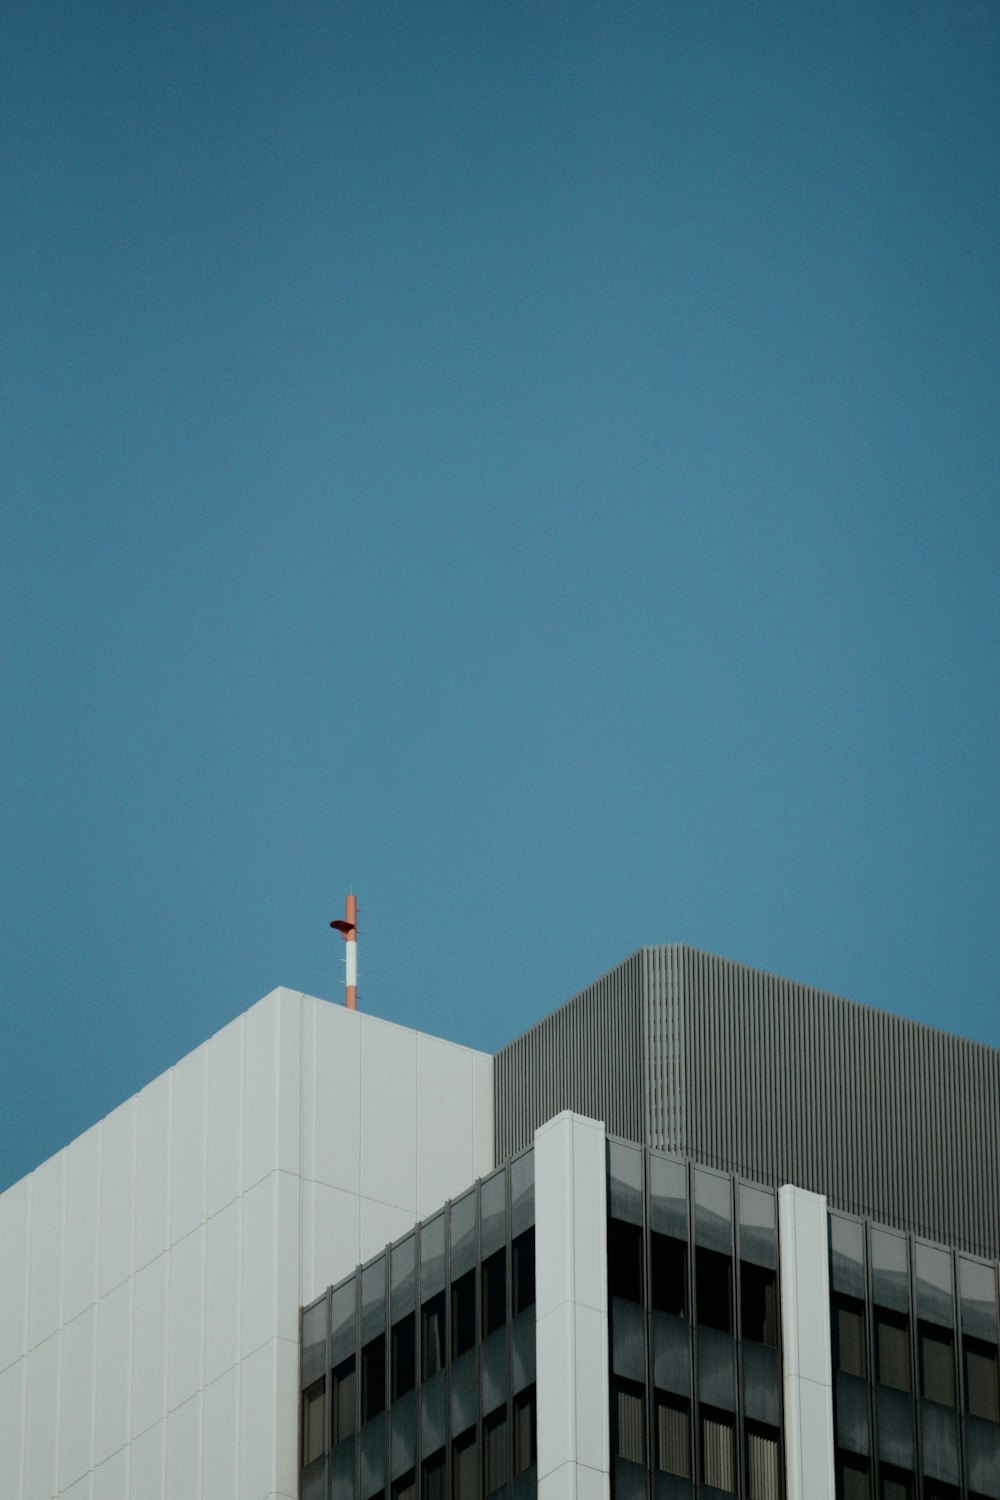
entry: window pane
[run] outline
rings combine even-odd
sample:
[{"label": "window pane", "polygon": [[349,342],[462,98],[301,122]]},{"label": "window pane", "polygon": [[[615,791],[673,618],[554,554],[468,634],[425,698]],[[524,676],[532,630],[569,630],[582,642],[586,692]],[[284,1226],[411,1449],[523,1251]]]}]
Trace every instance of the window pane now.
[{"label": "window pane", "polygon": [[910,1358],[908,1322],[905,1316],[877,1307],[875,1311],[877,1363],[877,1377],[879,1383],[906,1392],[911,1390]]},{"label": "window pane", "polygon": [[310,1386],[303,1394],[302,1443],[302,1465],[306,1466],[322,1455],[324,1448],[324,1404],[325,1382],[321,1379]]},{"label": "window pane", "polygon": [[781,1495],[778,1433],[771,1429],[747,1426],[747,1475],[749,1500],[780,1500]]},{"label": "window pane", "polygon": [[452,1450],[452,1492],[453,1500],[479,1500],[479,1482],[476,1439],[475,1428],[471,1428],[453,1441]]},{"label": "window pane", "polygon": [[513,1413],[514,1429],[513,1436],[513,1468],[515,1477],[527,1469],[535,1462],[536,1450],[535,1411],[535,1391],[533,1386],[517,1395],[514,1400]]},{"label": "window pane", "polygon": [[701,1422],[702,1456],[702,1470],[704,1482],[718,1489],[732,1493],[736,1493],[736,1472],[734,1430],[733,1419],[722,1413],[710,1413],[703,1408]]},{"label": "window pane", "polygon": [[413,1389],[415,1382],[415,1316],[411,1313],[396,1323],[392,1330],[392,1395],[394,1400]]},{"label": "window pane", "polygon": [[535,1302],[535,1253],[534,1228],[525,1231],[512,1242],[512,1256],[513,1274],[512,1297],[513,1313],[515,1317]]},{"label": "window pane", "polygon": [[687,1317],[687,1247],[683,1241],[654,1232],[651,1236],[651,1288],[653,1308],[681,1317]]},{"label": "window pane", "polygon": [[483,1494],[488,1497],[507,1484],[509,1476],[509,1450],[506,1407],[503,1406],[483,1420]]},{"label": "window pane", "polygon": [[924,1323],[918,1325],[922,1392],[925,1398],[943,1405],[954,1407],[956,1402],[953,1335],[951,1330]]},{"label": "window pane", "polygon": [[421,1357],[422,1379],[428,1379],[442,1369],[445,1363],[445,1293],[441,1292],[425,1302],[421,1310],[421,1327],[422,1353]]},{"label": "window pane", "polygon": [[657,1427],[657,1467],[662,1471],[686,1478],[692,1478],[689,1408],[687,1403],[658,1395],[656,1403]]},{"label": "window pane", "polygon": [[733,1331],[732,1316],[731,1259],[717,1252],[699,1247],[696,1251],[696,1303],[698,1323],[730,1333]]},{"label": "window pane", "polygon": [[613,1407],[614,1419],[612,1436],[614,1453],[618,1456],[640,1464],[645,1464],[645,1405],[643,1388],[630,1382],[616,1382],[613,1388]]},{"label": "window pane", "polygon": [[642,1231],[640,1227],[610,1217],[608,1221],[608,1267],[609,1289],[612,1296],[637,1303],[642,1303]]},{"label": "window pane", "polygon": [[998,1390],[998,1371],[997,1350],[995,1346],[978,1340],[967,1338],[964,1342],[965,1375],[968,1413],[993,1422],[1000,1422],[1000,1394]]},{"label": "window pane", "polygon": [[913,1500],[914,1493],[912,1476],[902,1471],[893,1469],[883,1466],[881,1471],[880,1494],[880,1500]]},{"label": "window pane", "polygon": [[392,1500],[416,1500],[416,1486],[415,1471],[411,1469],[394,1481],[391,1487],[391,1494]]},{"label": "window pane", "polygon": [[854,1299],[840,1296],[834,1299],[833,1320],[834,1356],[837,1370],[863,1378],[867,1378],[867,1357],[865,1327],[864,1304]]},{"label": "window pane", "polygon": [[332,1373],[332,1441],[334,1445],[354,1432],[356,1428],[356,1400],[355,1359],[351,1357],[335,1367]]},{"label": "window pane", "polygon": [[861,1458],[844,1454],[839,1456],[837,1462],[838,1500],[871,1500],[871,1490],[869,1470],[867,1461]]},{"label": "window pane", "polygon": [[463,1353],[474,1346],[476,1339],[476,1306],[475,1269],[462,1275],[452,1286],[452,1357],[457,1358]]},{"label": "window pane", "polygon": [[421,1480],[422,1500],[445,1500],[445,1453],[442,1448],[423,1461],[421,1468]]},{"label": "window pane", "polygon": [[483,1262],[482,1269],[481,1299],[482,1303],[482,1331],[484,1338],[504,1325],[506,1318],[506,1252],[501,1248]]},{"label": "window pane", "polygon": [[361,1419],[363,1423],[385,1410],[385,1335],[380,1335],[368,1343],[362,1351],[362,1404]]},{"label": "window pane", "polygon": [[775,1271],[744,1261],[740,1264],[741,1292],[741,1325],[743,1337],[776,1349],[778,1341],[777,1290]]}]

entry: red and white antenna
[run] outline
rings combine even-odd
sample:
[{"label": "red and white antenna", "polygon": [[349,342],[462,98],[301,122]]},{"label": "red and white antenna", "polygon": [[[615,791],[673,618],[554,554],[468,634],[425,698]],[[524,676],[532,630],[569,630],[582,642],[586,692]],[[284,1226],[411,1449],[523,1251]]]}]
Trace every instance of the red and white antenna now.
[{"label": "red and white antenna", "polygon": [[345,919],[331,921],[330,926],[340,932],[346,943],[346,1006],[350,1009],[357,1009],[357,908],[356,897],[350,893],[346,899]]}]

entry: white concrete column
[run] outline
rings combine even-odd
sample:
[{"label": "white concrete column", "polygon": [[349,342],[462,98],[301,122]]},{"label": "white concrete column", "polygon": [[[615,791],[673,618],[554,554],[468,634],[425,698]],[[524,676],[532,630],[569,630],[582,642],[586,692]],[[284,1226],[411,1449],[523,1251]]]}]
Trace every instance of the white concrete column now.
[{"label": "white concrete column", "polygon": [[604,1124],[566,1111],[546,1123],[535,1133],[537,1447],[539,1500],[608,1500],[610,1489],[607,1266],[606,1261],[606,1156]]},{"label": "white concrete column", "polygon": [[827,1198],[787,1184],[778,1193],[786,1467],[788,1500],[834,1500],[835,1492],[831,1325],[830,1320]]}]

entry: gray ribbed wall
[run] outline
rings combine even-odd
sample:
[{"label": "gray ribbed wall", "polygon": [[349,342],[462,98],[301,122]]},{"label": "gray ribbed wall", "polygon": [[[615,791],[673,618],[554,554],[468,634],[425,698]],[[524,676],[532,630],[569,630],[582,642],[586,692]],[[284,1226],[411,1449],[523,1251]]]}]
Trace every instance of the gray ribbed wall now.
[{"label": "gray ribbed wall", "polygon": [[494,1059],[495,1149],[497,1164],[532,1142],[535,1128],[566,1108],[605,1122],[609,1131],[640,1142],[644,1139],[645,1102],[643,1058],[647,1050],[643,1039],[644,999],[643,953],[638,952],[500,1051]]},{"label": "gray ribbed wall", "polygon": [[871,1217],[994,1259],[1000,1258],[1000,1052],[681,945],[643,949],[502,1052],[496,1058],[497,1159],[527,1143],[536,1125],[567,1106],[605,1120],[610,1131],[778,1186],[786,1182],[826,1193],[832,1206]]}]

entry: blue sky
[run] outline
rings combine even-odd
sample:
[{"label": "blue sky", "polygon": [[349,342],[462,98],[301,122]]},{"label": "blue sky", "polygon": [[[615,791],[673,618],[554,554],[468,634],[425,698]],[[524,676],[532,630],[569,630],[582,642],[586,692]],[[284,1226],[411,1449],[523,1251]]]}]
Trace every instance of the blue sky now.
[{"label": "blue sky", "polygon": [[79,3],[14,0],[0,51],[0,375],[4,1023],[0,1187],[16,1179],[277,984],[336,999],[344,947],[327,926],[352,883],[361,903],[360,997],[372,1012],[492,1050],[641,944],[680,940],[1000,1045],[1000,864],[997,851],[1000,492],[1000,11],[986,0],[731,4],[729,0],[497,0]]}]

